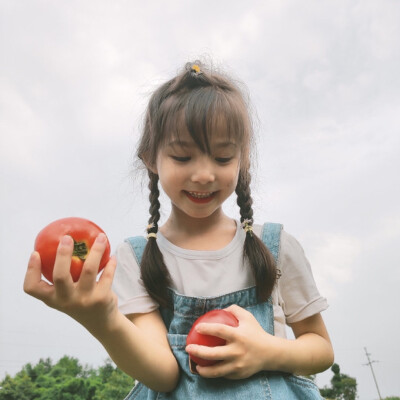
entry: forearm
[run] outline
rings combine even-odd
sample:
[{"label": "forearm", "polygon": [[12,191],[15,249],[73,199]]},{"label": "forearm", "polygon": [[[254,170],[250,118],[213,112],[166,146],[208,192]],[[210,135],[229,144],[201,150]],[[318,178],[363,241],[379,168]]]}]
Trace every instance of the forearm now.
[{"label": "forearm", "polygon": [[327,369],[332,365],[334,357],[332,347],[329,340],[315,333],[305,333],[294,340],[290,340],[282,338],[276,338],[276,352],[275,356],[276,364],[276,370],[292,373],[298,375],[309,375],[318,373]]},{"label": "forearm", "polygon": [[137,327],[122,314],[118,313],[115,318],[112,328],[98,327],[89,330],[102,344],[110,356],[120,369],[137,380],[154,390],[158,391],[167,392],[173,390],[177,383],[179,376],[179,370],[177,362],[170,349],[154,341]]}]

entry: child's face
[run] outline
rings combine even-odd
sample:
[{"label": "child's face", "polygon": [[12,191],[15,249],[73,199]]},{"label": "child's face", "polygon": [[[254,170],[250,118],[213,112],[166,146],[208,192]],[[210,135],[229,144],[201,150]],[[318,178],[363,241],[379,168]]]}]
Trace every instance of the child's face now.
[{"label": "child's face", "polygon": [[240,148],[233,140],[226,135],[220,135],[212,139],[210,144],[211,154],[203,153],[194,142],[187,132],[178,138],[171,137],[158,152],[156,163],[156,173],[158,173],[161,185],[172,202],[173,212],[180,211],[193,218],[205,218],[211,216],[234,191],[237,184],[240,165]]}]

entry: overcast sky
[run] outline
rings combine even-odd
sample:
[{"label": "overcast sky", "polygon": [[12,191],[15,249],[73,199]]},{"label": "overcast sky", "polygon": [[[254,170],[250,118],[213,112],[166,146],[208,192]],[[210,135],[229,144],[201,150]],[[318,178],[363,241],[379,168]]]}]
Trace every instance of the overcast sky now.
[{"label": "overcast sky", "polygon": [[[50,357],[55,361],[65,354],[78,357],[82,363],[97,366],[108,356],[99,344],[77,323],[23,293],[22,282],[37,231],[53,220],[71,215],[92,219],[107,232],[113,249],[127,236],[143,233],[147,220],[147,191],[136,181],[132,164],[134,149],[148,95],[159,83],[175,74],[186,62],[200,57],[210,60],[247,85],[258,121],[258,167],[253,184],[256,222],[278,221],[301,242],[310,261],[321,293],[328,298],[330,309],[323,313],[335,348],[336,359],[343,372],[357,379],[360,399],[372,400],[378,397],[363,347],[367,347],[371,357],[382,396],[400,395],[400,324],[399,319],[400,247],[400,2],[395,0],[215,1],[103,1],[0,1],[0,192],[0,245],[2,262],[0,273],[0,379],[19,370],[26,362],[37,363],[39,358]],[[329,382],[332,375],[330,370],[318,376],[319,387]],[[225,208],[234,218],[239,214],[232,199]],[[164,219],[169,206],[163,206]]]}]

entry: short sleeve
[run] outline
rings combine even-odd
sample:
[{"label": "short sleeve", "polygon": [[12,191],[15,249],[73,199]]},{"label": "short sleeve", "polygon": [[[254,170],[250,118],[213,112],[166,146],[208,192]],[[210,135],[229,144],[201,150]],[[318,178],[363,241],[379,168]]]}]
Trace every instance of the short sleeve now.
[{"label": "short sleeve", "polygon": [[281,245],[278,266],[282,274],[278,281],[279,296],[279,300],[288,324],[300,321],[327,309],[328,305],[326,299],[320,295],[313,276],[310,264],[305,255],[303,249],[297,240],[286,232],[282,230],[281,237]]},{"label": "short sleeve", "polygon": [[116,253],[117,265],[112,288],[118,298],[118,308],[124,315],[136,313],[147,313],[153,311],[159,307],[158,303],[153,300],[147,292],[140,275],[140,269],[130,244],[125,242],[118,246]]}]

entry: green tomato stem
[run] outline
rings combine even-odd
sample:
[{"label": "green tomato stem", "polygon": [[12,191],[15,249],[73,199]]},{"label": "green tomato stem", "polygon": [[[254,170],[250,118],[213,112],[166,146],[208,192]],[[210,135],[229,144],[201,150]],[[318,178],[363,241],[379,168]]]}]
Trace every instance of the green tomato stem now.
[{"label": "green tomato stem", "polygon": [[88,254],[89,250],[86,243],[84,242],[76,242],[74,239],[74,245],[73,256],[75,256],[82,260],[83,261],[85,260]]}]

